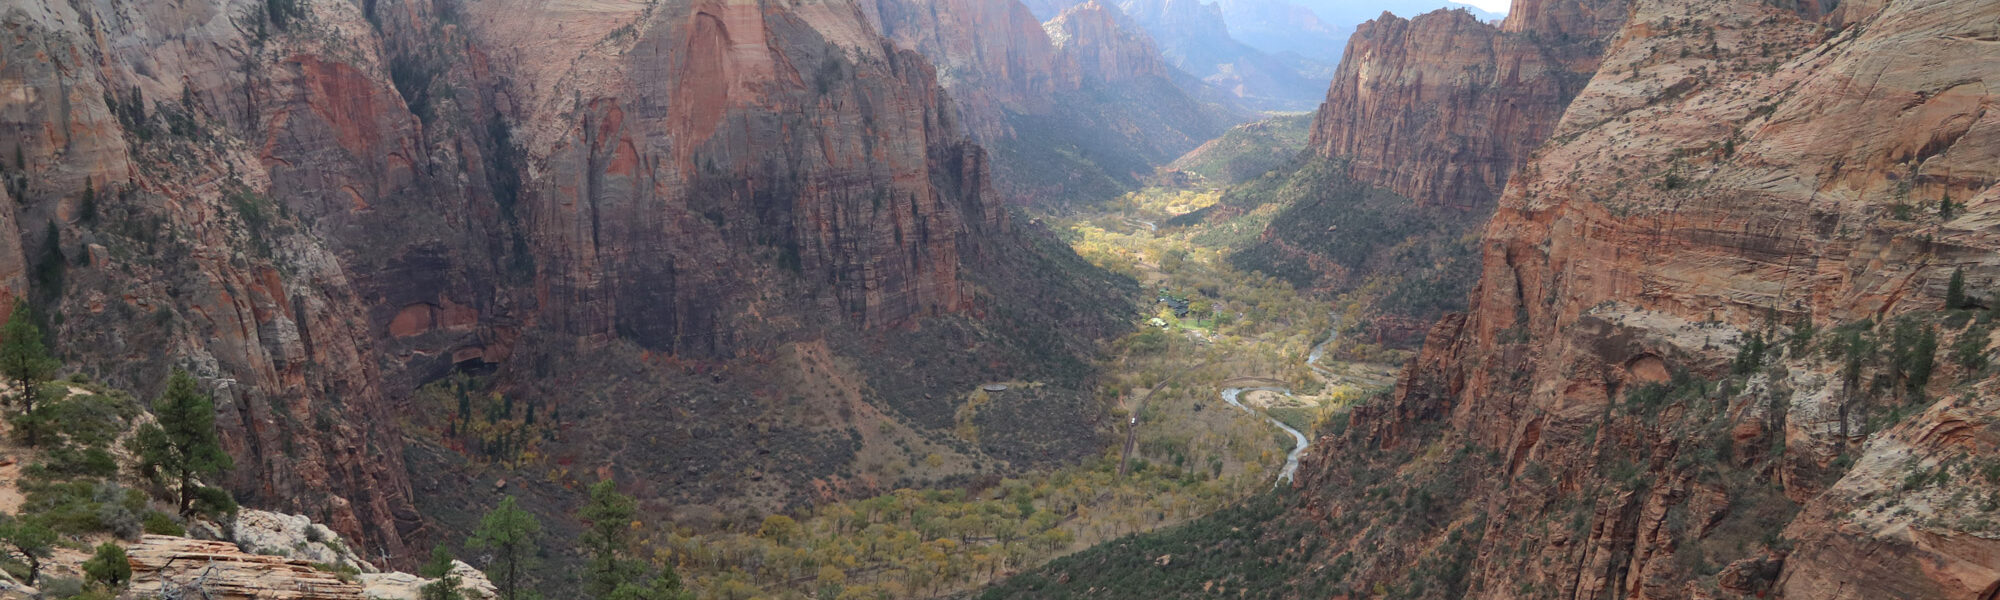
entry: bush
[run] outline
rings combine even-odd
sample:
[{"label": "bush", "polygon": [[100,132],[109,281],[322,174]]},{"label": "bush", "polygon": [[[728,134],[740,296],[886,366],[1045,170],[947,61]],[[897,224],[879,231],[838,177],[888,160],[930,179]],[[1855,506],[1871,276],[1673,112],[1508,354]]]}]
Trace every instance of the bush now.
[{"label": "bush", "polygon": [[218,517],[235,513],[240,508],[227,491],[217,487],[207,486],[201,486],[196,489],[193,504],[196,512],[213,517]]},{"label": "bush", "polygon": [[345,564],[333,564],[327,563],[315,562],[310,565],[316,570],[333,574],[343,581],[351,583],[358,580],[361,571],[356,566]]},{"label": "bush", "polygon": [[127,541],[138,541],[144,532],[142,520],[135,511],[121,504],[100,504],[98,510],[98,519],[103,528],[111,532],[114,536]]},{"label": "bush", "polygon": [[104,478],[113,476],[117,473],[118,465],[114,456],[105,448],[97,446],[81,448],[71,445],[62,445],[50,449],[44,453],[43,460],[29,467],[29,474],[36,477],[53,478],[87,477]]},{"label": "bush", "polygon": [[1990,325],[1975,324],[1959,335],[1952,348],[1952,360],[1970,373],[1975,373],[1984,369],[1988,363],[1986,349],[1991,330]]},{"label": "bush", "polygon": [[144,533],[157,535],[180,536],[186,536],[186,529],[174,520],[172,516],[166,513],[158,511],[147,511],[143,519],[142,525]]},{"label": "bush", "polygon": [[114,589],[122,587],[131,579],[132,571],[127,554],[123,548],[113,543],[103,543],[98,546],[94,555],[82,565],[82,569],[90,582]]},{"label": "bush", "polygon": [[39,589],[45,597],[66,599],[82,597],[85,592],[85,585],[83,580],[75,578],[61,577],[44,578]]}]

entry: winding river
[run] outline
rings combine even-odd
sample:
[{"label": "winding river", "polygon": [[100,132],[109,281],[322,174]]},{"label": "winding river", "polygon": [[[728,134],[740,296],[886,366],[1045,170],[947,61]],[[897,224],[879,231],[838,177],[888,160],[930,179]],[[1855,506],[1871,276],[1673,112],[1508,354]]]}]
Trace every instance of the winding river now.
[{"label": "winding river", "polygon": [[[1279,483],[1292,481],[1296,473],[1300,458],[1309,445],[1309,440],[1303,433],[1279,420],[1266,414],[1264,419],[1292,436],[1295,441],[1295,446],[1288,454],[1285,465],[1274,483],[1274,487]],[[1336,316],[1327,338],[1311,350],[1306,361],[1307,366],[1322,377],[1337,380],[1337,376],[1317,364],[1325,353],[1325,349],[1335,341],[1340,327],[1340,318]],[[1241,403],[1240,397],[1243,393],[1251,391],[1268,391],[1290,397],[1294,394],[1289,389],[1277,387],[1234,387],[1221,390],[1221,398],[1228,403],[1246,412],[1255,414],[1254,410]]]}]

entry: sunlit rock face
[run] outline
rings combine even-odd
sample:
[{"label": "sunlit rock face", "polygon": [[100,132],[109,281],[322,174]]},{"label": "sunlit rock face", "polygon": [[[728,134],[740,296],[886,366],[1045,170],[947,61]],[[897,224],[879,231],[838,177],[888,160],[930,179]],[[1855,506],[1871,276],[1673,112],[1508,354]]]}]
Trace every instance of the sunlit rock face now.
[{"label": "sunlit rock face", "polygon": [[1594,73],[1607,41],[1622,22],[1630,0],[1604,0],[1588,2],[1523,2],[1499,25],[1483,22],[1465,10],[1441,10],[1406,19],[1387,14],[1356,29],[1316,119],[1311,145],[1321,156],[1348,161],[1350,175],[1425,204],[1483,210],[1490,208],[1509,178],[1547,138],[1573,98]]},{"label": "sunlit rock face", "polygon": [[[1424,456],[1393,467],[1416,486],[1437,476],[1458,486],[1423,522],[1441,527],[1402,526],[1420,549],[1464,549],[1464,597],[1501,598],[1550,593],[1565,597],[1692,598],[1985,598],[2000,586],[2000,548],[1986,515],[2000,482],[1964,468],[2000,459],[1992,381],[1944,361],[1920,392],[1866,384],[1892,367],[1865,362],[1850,386],[1827,330],[1863,320],[1936,319],[1940,347],[1990,345],[1939,313],[1954,270],[1981,288],[2000,276],[2000,238],[1992,230],[2000,193],[2000,117],[1985,109],[1996,97],[1979,82],[2000,76],[1991,40],[2000,5],[1944,0],[1821,8],[1723,0],[1643,0],[1633,5],[1595,73],[1542,145],[1508,183],[1484,235],[1482,278],[1469,313],[1440,321],[1392,398],[1357,407],[1348,432],[1321,440],[1301,474],[1307,514],[1334,522],[1377,519],[1361,507],[1371,455]],[[1737,357],[1755,333],[1781,345],[1811,324],[1818,335],[1747,370]],[[1420,550],[1356,567],[1356,581],[1394,581],[1396,571],[1423,564]],[[1355,527],[1343,527],[1329,544],[1363,549]],[[1514,16],[1588,14],[1561,8],[1529,12],[1518,5]],[[1433,468],[1460,459],[1450,474]]]}]

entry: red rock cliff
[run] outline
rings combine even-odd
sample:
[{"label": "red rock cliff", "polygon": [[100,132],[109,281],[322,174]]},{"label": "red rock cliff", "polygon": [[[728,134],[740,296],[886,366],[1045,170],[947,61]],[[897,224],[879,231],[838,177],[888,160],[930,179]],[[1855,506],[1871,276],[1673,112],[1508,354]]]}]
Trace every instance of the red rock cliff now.
[{"label": "red rock cliff", "polygon": [[55,315],[59,350],[74,367],[143,391],[173,366],[189,367],[217,395],[225,444],[239,460],[227,482],[246,504],[304,513],[366,544],[366,556],[404,557],[426,530],[413,506],[397,413],[411,390],[462,365],[505,365],[528,334],[583,349],[618,343],[692,360],[728,360],[746,351],[765,353],[800,322],[878,331],[969,308],[969,266],[1005,262],[1009,223],[991,188],[984,150],[970,142],[931,65],[878,36],[854,3],[699,2],[689,5],[377,0],[369,3],[301,2],[295,13],[217,2],[58,4],[7,12],[0,60],[0,131],[8,131],[0,228],[0,283]]},{"label": "red rock cliff", "polygon": [[1045,29],[1057,48],[1061,67],[1073,74],[1072,79],[1088,81],[1110,84],[1153,78],[1168,79],[1171,74],[1153,41],[1114,6],[1093,0],[1068,8],[1046,24]]},{"label": "red rock cliff", "polygon": [[2000,481],[1962,466],[2000,464],[2000,414],[1989,371],[1940,362],[1928,383],[1903,378],[1911,333],[1932,326],[1941,344],[1985,352],[1988,332],[1938,312],[1955,269],[1982,290],[2000,273],[2000,239],[1992,229],[2000,197],[2000,118],[1987,108],[1997,99],[1981,82],[2000,76],[1992,26],[2000,7],[1988,2],[1933,0],[1856,9],[1822,23],[1820,11],[1738,1],[1662,0],[1638,3],[1588,87],[1570,106],[1553,138],[1508,186],[1483,241],[1484,271],[1469,314],[1439,322],[1393,398],[1357,407],[1347,432],[1322,439],[1302,472],[1303,514],[1325,523],[1332,545],[1366,550],[1377,497],[1403,498],[1422,509],[1420,523],[1395,526],[1388,538],[1415,540],[1361,560],[1354,581],[1386,585],[1449,565],[1456,597],[1671,598],[1990,598],[2000,586],[2000,547],[1986,512],[2000,496]]},{"label": "red rock cliff", "polygon": [[877,0],[862,3],[865,14],[895,45],[916,51],[938,66],[939,79],[955,99],[976,141],[995,149],[996,182],[1011,200],[1062,202],[1115,195],[1158,167],[1220,133],[1241,117],[1229,108],[1196,101],[1202,84],[1170,70],[1151,39],[1111,6],[1090,2],[1041,25],[1019,0],[947,0],[940,2]]},{"label": "red rock cliff", "polygon": [[1595,70],[1603,41],[1622,21],[1629,0],[1543,2],[1523,0],[1499,28],[1460,10],[1441,10],[1405,20],[1388,14],[1360,26],[1353,34],[1314,125],[1311,147],[1324,157],[1346,160],[1351,177],[1387,188],[1423,204],[1482,210],[1493,202],[1510,175],[1549,134],[1570,100]]}]

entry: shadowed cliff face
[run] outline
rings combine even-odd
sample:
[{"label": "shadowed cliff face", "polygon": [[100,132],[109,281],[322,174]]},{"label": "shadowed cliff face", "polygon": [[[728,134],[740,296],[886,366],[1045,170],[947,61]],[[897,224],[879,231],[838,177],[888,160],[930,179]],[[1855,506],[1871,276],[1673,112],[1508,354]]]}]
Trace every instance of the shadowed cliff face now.
[{"label": "shadowed cliff face", "polygon": [[1986,330],[1939,311],[1955,268],[1982,291],[1993,278],[1999,241],[1991,232],[2000,168],[1992,94],[1977,82],[1996,78],[1992,3],[1941,0],[1850,9],[1838,17],[1744,1],[1659,0],[1638,2],[1587,88],[1574,100],[1551,140],[1511,181],[1482,242],[1483,270],[1470,314],[1440,321],[1393,397],[1357,407],[1348,430],[1322,439],[1301,478],[1302,518],[1320,521],[1336,553],[1364,548],[1362,532],[1388,521],[1370,511],[1381,493],[1423,499],[1425,519],[1391,530],[1411,548],[1361,559],[1357,581],[1394,581],[1396,570],[1450,564],[1466,597],[1813,598],[1986,598],[2000,585],[2000,552],[1985,514],[2000,495],[2000,479],[1974,473],[2000,456],[1989,373],[1941,361],[1927,383],[1911,381],[1896,359],[1861,358],[1843,368],[1843,341],[1849,335],[1901,348],[1903,331],[1934,327],[1941,347],[1987,348]]},{"label": "shadowed cliff face", "polygon": [[1042,25],[1018,0],[951,0],[940,2],[877,1],[862,3],[869,18],[897,46],[914,50],[940,67],[939,80],[953,96],[976,140],[994,149],[995,184],[1012,201],[1055,206],[1114,197],[1160,166],[1245,118],[1234,107],[1206,100],[1211,94],[1204,84],[1168,67],[1152,39],[1113,6],[1094,2],[1073,6]]},{"label": "shadowed cliff face", "polygon": [[1587,82],[1630,2],[1626,0],[1526,3],[1498,27],[1461,10],[1439,10],[1406,20],[1387,13],[1358,27],[1312,124],[1308,158],[1279,173],[1279,183],[1257,182],[1238,187],[1231,196],[1283,205],[1259,239],[1231,256],[1235,265],[1280,276],[1297,286],[1335,295],[1369,287],[1379,317],[1368,322],[1374,339],[1407,346],[1421,341],[1424,326],[1445,311],[1459,310],[1477,271],[1472,233],[1484,220],[1511,176],[1549,136],[1573,98]]},{"label": "shadowed cliff face", "polygon": [[[462,367],[525,374],[515,359],[625,348],[672,360],[729,364],[832,331],[848,336],[919,330],[934,319],[971,324],[1000,307],[1037,335],[1062,321],[1050,345],[1079,353],[1112,326],[1111,309],[1055,303],[1021,309],[1019,296],[1068,282],[1066,271],[1030,272],[1049,252],[1012,232],[981,148],[972,143],[927,60],[882,40],[853,3],[402,1],[273,3],[268,6],[107,1],[3,9],[9,32],[0,59],[0,131],[7,131],[5,209],[0,211],[0,277],[7,296],[28,298],[54,325],[58,349],[75,368],[144,391],[173,366],[189,366],[218,397],[224,438],[238,465],[227,481],[245,503],[305,513],[370,546],[364,554],[406,557],[412,541],[426,536],[401,458],[410,391]],[[590,399],[614,384],[585,378],[562,396]],[[906,348],[850,345],[839,352],[893,356]]]},{"label": "shadowed cliff face", "polygon": [[1593,2],[1522,2],[1499,27],[1484,23],[1465,11],[1441,10],[1405,20],[1387,14],[1356,29],[1315,123],[1312,147],[1323,157],[1348,160],[1351,177],[1386,188],[1423,204],[1481,212],[1489,207],[1516,168],[1546,139],[1570,101],[1595,70],[1605,40],[1623,20],[1628,0]]}]

